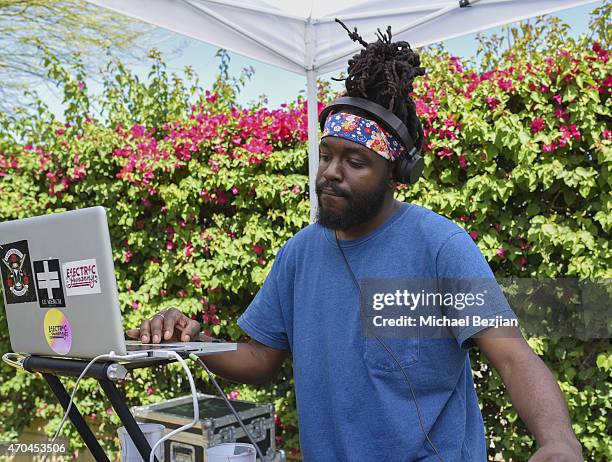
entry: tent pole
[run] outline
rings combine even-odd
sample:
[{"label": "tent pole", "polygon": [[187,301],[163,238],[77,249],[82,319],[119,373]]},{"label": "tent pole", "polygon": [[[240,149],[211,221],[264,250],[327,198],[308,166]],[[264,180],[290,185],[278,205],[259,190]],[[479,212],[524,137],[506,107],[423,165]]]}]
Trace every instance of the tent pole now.
[{"label": "tent pole", "polygon": [[307,69],[307,90],[308,112],[308,145],[309,167],[309,183],[310,205],[310,222],[314,223],[316,216],[318,203],[315,190],[316,176],[318,165],[318,105],[316,73],[315,69]]}]

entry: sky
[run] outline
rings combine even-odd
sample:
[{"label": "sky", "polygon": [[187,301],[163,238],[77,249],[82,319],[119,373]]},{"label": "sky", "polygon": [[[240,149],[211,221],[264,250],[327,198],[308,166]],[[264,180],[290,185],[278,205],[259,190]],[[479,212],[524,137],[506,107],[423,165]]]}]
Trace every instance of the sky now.
[{"label": "sky", "polygon": [[[256,71],[239,95],[237,100],[241,104],[247,104],[262,95],[266,95],[269,107],[274,108],[285,102],[294,101],[301,91],[305,95],[306,77],[230,52],[229,75],[237,77],[243,68],[252,66]],[[180,74],[186,65],[192,66],[204,88],[210,88],[219,70],[219,58],[215,57],[218,48],[208,44],[161,29],[151,37],[151,43],[145,44],[147,48],[155,47],[161,51],[170,70]],[[589,12],[603,4],[602,0],[589,4],[561,11],[553,14],[570,25],[569,35],[575,38],[588,31]],[[446,48],[451,54],[461,58],[475,57],[478,47],[475,33],[443,42]],[[48,103],[52,111],[59,115],[63,111],[59,99],[47,89],[40,87],[41,98]],[[129,67],[141,77],[145,77],[149,69],[146,59]],[[486,35],[500,34],[501,26],[481,32]],[[338,70],[320,77],[327,80],[339,74]],[[87,84],[91,91],[96,91],[96,84]],[[342,83],[334,83],[333,88],[340,90]]]}]

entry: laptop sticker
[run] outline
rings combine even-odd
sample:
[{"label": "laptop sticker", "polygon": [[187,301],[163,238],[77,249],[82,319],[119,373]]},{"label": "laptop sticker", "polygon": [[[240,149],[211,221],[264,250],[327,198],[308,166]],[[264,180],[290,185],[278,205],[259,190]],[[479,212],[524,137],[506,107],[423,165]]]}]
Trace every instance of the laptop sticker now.
[{"label": "laptop sticker", "polygon": [[101,293],[101,291],[96,259],[87,259],[84,260],[69,262],[62,264],[62,272],[65,284],[65,290],[66,296],[85,295]]},{"label": "laptop sticker", "polygon": [[51,308],[46,312],[44,320],[44,329],[45,337],[50,348],[56,353],[61,355],[65,355],[70,351],[72,343],[72,333],[70,324],[64,313],[55,308]]},{"label": "laptop sticker", "polygon": [[60,307],[65,307],[65,299],[63,290],[63,286],[60,274],[60,267],[58,259],[51,259],[47,260],[39,260],[33,262],[35,276],[39,302],[41,308]]},{"label": "laptop sticker", "polygon": [[37,301],[27,240],[22,240],[16,242],[0,245],[0,268],[2,276],[2,281],[7,304],[13,304],[31,302]]}]

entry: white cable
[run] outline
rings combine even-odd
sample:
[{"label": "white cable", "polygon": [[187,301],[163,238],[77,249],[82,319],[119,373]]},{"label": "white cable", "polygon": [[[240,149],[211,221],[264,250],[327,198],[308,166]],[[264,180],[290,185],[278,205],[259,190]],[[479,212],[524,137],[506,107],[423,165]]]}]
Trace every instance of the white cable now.
[{"label": "white cable", "polygon": [[[51,445],[53,445],[59,434],[71,409],[74,399],[76,393],[81,380],[92,365],[97,361],[101,359],[130,359],[143,358],[149,355],[146,353],[136,353],[125,355],[116,355],[113,350],[110,353],[96,356],[89,362],[77,379],[76,383],[70,398],[69,404],[66,410],[58,428],[51,441]],[[45,462],[50,453],[51,452],[47,452],[43,460]]]},{"label": "white cable", "polygon": [[149,462],[154,462],[155,452],[157,447],[168,439],[176,434],[189,429],[196,425],[199,420],[199,408],[196,389],[192,374],[183,358],[177,353],[171,350],[160,350],[153,352],[153,357],[162,357],[166,358],[171,355],[175,357],[182,365],[187,375],[191,387],[193,402],[193,409],[194,419],[189,423],[172,431],[163,437],[154,444],[151,450]]},{"label": "white cable", "polygon": [[199,362],[205,370],[216,388],[220,397],[224,400],[226,404],[234,415],[249,440],[254,447],[260,459],[260,462],[268,462],[267,458],[263,454],[259,446],[250,433],[246,427],[244,423],[237,412],[230,402],[208,367],[203,360],[194,353],[192,353],[188,356],[192,359]]}]

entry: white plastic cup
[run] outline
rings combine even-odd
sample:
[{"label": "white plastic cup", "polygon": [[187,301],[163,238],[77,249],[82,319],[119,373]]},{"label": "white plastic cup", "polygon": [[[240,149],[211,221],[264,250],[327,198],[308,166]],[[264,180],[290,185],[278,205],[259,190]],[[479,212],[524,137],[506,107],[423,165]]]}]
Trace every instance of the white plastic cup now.
[{"label": "white plastic cup", "polygon": [[256,450],[253,445],[246,443],[225,443],[216,446],[210,447],[206,450],[207,458],[207,462],[256,462]]},{"label": "white plastic cup", "polygon": [[[118,434],[120,442],[121,452],[121,462],[144,462],[126,429],[123,426],[118,429]],[[163,437],[164,425],[151,423],[138,423],[139,426],[150,446],[152,448],[155,443]],[[154,454],[159,462],[164,462],[164,449],[162,444],[157,447]]]}]

